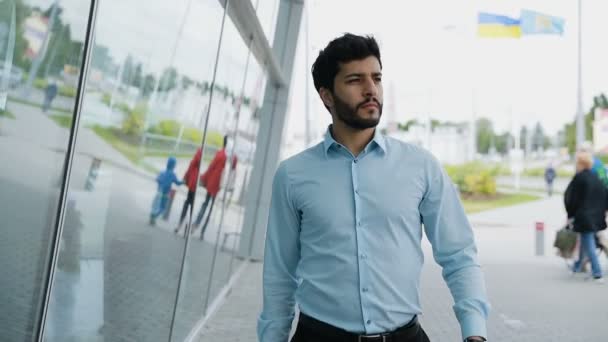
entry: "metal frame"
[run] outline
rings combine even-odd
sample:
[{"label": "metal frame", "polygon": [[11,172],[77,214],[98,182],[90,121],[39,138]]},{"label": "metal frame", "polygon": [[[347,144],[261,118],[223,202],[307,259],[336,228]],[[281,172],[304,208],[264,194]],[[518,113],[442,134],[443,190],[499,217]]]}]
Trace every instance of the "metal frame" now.
[{"label": "metal frame", "polygon": [[51,296],[54,273],[57,261],[60,241],[63,229],[69,184],[79,124],[84,96],[84,90],[88,74],[94,40],[95,25],[97,16],[98,0],[91,0],[87,25],[87,30],[85,35],[83,56],[77,90],[77,95],[74,108],[74,119],[71,126],[67,151],[64,163],[63,182],[61,186],[58,208],[55,225],[55,230],[50,239],[52,244],[44,272],[44,285],[43,300],[37,311],[39,312],[38,318],[34,325],[38,330],[34,336],[33,341],[43,342],[44,332],[49,304]]},{"label": "metal frame", "polygon": [[[269,38],[265,34],[254,7],[251,1],[247,0],[239,0],[237,1],[228,1],[227,8],[228,16],[231,18],[239,33],[245,42],[251,41],[250,50],[260,64],[266,68],[269,76],[276,87],[284,87],[288,86],[284,71],[277,60],[269,43]],[[225,1],[219,0],[223,7]]]}]

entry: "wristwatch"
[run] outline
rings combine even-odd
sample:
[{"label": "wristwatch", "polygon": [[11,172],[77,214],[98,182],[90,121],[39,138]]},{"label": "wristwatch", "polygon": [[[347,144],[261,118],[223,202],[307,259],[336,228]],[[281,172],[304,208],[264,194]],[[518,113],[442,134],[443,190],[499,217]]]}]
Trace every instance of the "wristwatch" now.
[{"label": "wristwatch", "polygon": [[[481,341],[477,338],[473,338],[469,337],[464,340],[464,342],[478,342]],[[481,337],[480,336],[482,342],[483,341],[488,341],[485,338]]]}]

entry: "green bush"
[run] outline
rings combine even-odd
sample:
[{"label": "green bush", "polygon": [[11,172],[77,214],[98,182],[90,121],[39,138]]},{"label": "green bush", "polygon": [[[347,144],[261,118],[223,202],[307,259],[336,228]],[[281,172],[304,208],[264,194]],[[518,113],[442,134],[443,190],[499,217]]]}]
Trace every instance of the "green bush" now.
[{"label": "green bush", "polygon": [[102,95],[101,102],[108,106],[110,106],[111,102],[111,95],[107,93],[105,93]]},{"label": "green bush", "polygon": [[58,94],[65,97],[75,98],[77,93],[77,89],[75,87],[71,86],[67,86],[63,85],[64,86],[60,86],[58,90]]},{"label": "green bush", "polygon": [[501,172],[499,167],[490,168],[479,163],[468,163],[463,165],[449,166],[445,167],[446,171],[452,180],[457,186],[461,193],[469,195],[492,195],[496,194],[496,186],[495,177]]},{"label": "green bush", "polygon": [[[162,120],[147,130],[151,133],[169,137],[177,137],[179,134],[181,124],[175,120]],[[189,127],[184,127],[182,135],[183,140],[192,142],[198,144],[202,143],[203,136],[203,132],[197,128]],[[223,136],[220,132],[214,131],[209,131],[207,135],[207,144],[211,146],[222,147],[223,143]]]},{"label": "green bush", "polygon": [[178,122],[174,120],[162,120],[156,125],[150,128],[149,131],[151,133],[171,137],[176,137],[179,132],[180,126]]},{"label": "green bush", "polygon": [[40,89],[44,89],[47,87],[48,83],[49,82],[45,79],[37,78],[33,81],[33,86],[36,88]]},{"label": "green bush", "polygon": [[199,144],[201,143],[203,136],[202,132],[199,130],[194,128],[189,127],[185,128],[184,127],[183,135],[183,139],[192,142]]},{"label": "green bush", "polygon": [[125,135],[130,136],[138,136],[143,133],[144,125],[144,120],[147,110],[147,106],[144,104],[138,104],[133,110],[125,114],[125,118],[122,124],[122,131]]}]

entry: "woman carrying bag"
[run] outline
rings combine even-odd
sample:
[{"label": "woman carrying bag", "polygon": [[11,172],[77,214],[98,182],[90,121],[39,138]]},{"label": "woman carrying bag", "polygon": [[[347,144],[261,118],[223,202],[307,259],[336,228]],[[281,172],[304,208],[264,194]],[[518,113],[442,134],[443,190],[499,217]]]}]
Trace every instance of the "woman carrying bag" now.
[{"label": "woman carrying bag", "polygon": [[564,201],[569,220],[573,220],[573,230],[578,233],[580,238],[579,259],[574,263],[572,271],[576,273],[581,271],[582,264],[587,256],[591,262],[593,279],[598,282],[603,282],[602,272],[596,252],[597,247],[596,242],[595,235],[598,231],[603,230],[607,227],[605,220],[605,213],[608,206],[607,193],[606,189],[598,177],[591,170],[593,164],[593,160],[591,154],[587,152],[579,152],[576,156],[576,174],[568,186],[564,195]]}]

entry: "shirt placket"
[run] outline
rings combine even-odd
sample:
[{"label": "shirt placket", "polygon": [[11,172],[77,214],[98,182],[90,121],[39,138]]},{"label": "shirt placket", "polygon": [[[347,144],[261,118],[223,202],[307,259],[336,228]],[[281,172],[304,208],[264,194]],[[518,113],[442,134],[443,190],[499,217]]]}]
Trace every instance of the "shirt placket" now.
[{"label": "shirt placket", "polygon": [[353,194],[355,205],[355,228],[357,244],[358,265],[359,283],[359,289],[361,301],[361,309],[364,327],[365,331],[369,331],[370,326],[372,323],[372,319],[369,312],[364,308],[369,308],[369,286],[367,274],[367,257],[368,257],[365,246],[365,240],[363,237],[363,229],[365,229],[364,223],[362,219],[362,206],[359,185],[360,165],[363,154],[352,159],[351,166],[351,171],[353,187]]}]

